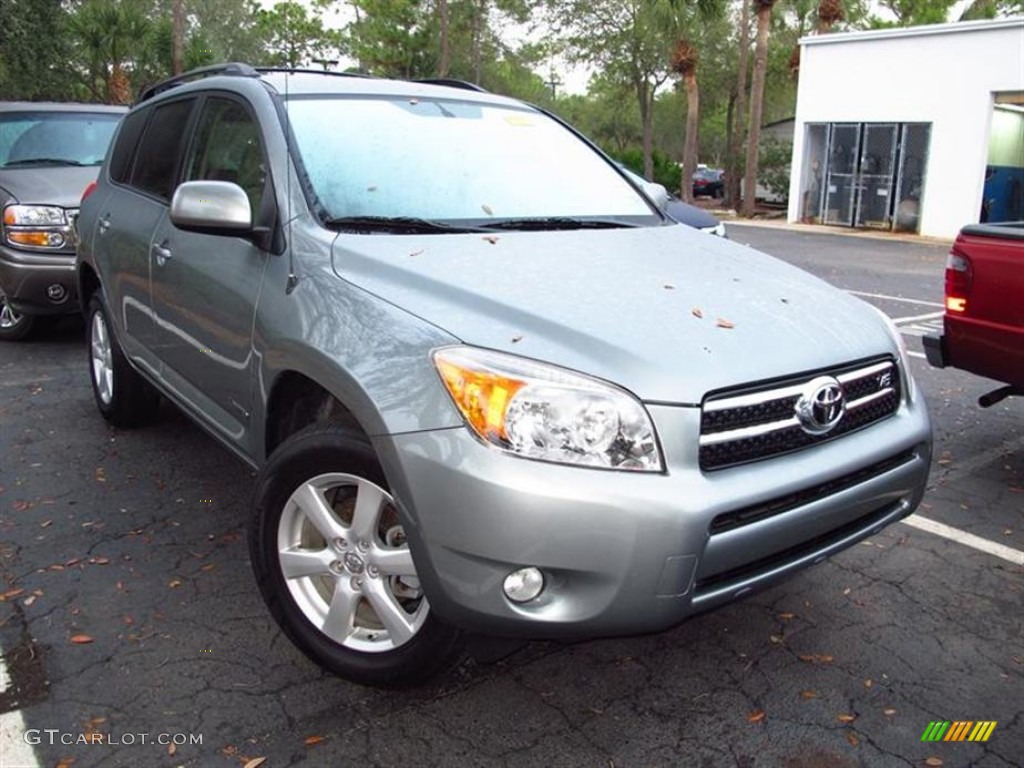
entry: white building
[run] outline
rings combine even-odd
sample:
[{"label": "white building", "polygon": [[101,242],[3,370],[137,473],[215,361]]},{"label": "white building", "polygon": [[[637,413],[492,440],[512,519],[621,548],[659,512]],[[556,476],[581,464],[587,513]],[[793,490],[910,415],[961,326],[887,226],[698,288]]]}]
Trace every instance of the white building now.
[{"label": "white building", "polygon": [[1024,218],[1024,17],[813,36],[800,39],[801,55],[788,214],[789,221],[901,230],[950,239],[963,224]]}]

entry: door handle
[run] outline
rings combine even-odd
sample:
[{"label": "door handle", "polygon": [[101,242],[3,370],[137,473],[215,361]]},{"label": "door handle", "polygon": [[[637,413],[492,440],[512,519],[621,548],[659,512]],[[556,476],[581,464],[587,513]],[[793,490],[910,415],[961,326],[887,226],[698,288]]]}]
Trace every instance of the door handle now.
[{"label": "door handle", "polygon": [[155,257],[158,266],[163,266],[166,262],[172,258],[172,253],[170,249],[166,247],[166,240],[164,244],[158,245],[154,244],[152,248],[152,252]]}]

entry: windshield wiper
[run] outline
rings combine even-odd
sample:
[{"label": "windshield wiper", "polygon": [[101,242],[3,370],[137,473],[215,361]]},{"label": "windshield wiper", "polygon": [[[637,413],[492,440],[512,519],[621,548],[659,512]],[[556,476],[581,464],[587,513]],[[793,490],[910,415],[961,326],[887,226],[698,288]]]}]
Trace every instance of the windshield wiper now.
[{"label": "windshield wiper", "polygon": [[330,218],[325,223],[330,226],[353,231],[373,232],[380,231],[405,234],[458,233],[483,232],[488,230],[480,227],[451,224],[426,219],[410,217],[364,216]]},{"label": "windshield wiper", "polygon": [[65,158],[57,158],[41,157],[39,158],[33,158],[21,159],[7,162],[3,167],[11,167],[23,165],[50,164],[69,166],[84,166],[87,164]]},{"label": "windshield wiper", "polygon": [[596,219],[565,217],[530,217],[526,218],[512,218],[487,222],[487,229],[524,230],[566,230],[589,229],[634,228],[640,225],[616,219]]}]

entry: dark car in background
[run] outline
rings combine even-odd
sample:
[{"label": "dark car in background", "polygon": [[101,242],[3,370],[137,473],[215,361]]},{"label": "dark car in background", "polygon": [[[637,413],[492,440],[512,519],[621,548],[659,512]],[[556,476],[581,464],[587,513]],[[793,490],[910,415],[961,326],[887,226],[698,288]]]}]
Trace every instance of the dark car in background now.
[{"label": "dark car in background", "polygon": [[[717,218],[700,207],[686,203],[666,191],[667,200],[662,207],[664,212],[674,221],[716,236],[727,237],[724,224]],[[649,184],[644,178],[621,163],[616,163],[632,181],[643,189],[647,189]]]},{"label": "dark car in background", "polygon": [[699,196],[704,195],[719,199],[724,197],[724,171],[715,169],[704,168],[698,170],[694,173],[692,178],[693,186],[693,196]]},{"label": "dark car in background", "polygon": [[75,221],[82,192],[95,178],[125,107],[60,103],[0,102],[0,340],[23,339],[32,329],[37,316],[72,313],[79,310],[74,277],[75,247]]}]

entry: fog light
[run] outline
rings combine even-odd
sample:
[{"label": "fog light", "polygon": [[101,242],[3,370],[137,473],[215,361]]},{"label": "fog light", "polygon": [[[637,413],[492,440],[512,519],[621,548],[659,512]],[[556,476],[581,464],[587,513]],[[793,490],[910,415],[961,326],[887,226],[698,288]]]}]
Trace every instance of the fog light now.
[{"label": "fog light", "polygon": [[540,570],[534,567],[527,567],[512,572],[504,579],[503,588],[506,598],[517,603],[523,603],[534,599],[540,594],[544,587],[544,578]]},{"label": "fog light", "polygon": [[47,294],[49,299],[54,302],[62,302],[67,296],[67,292],[64,286],[60,284],[51,284],[47,289]]}]

